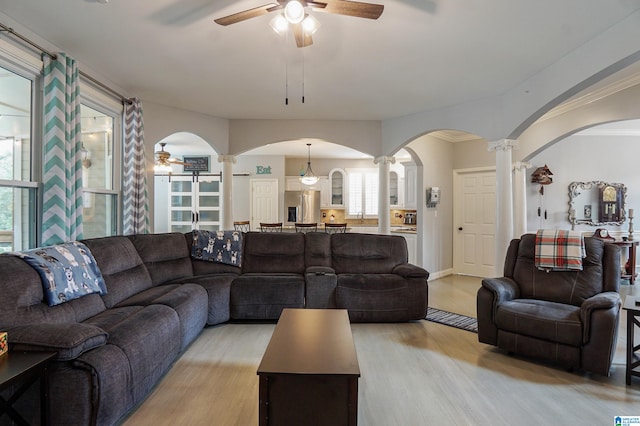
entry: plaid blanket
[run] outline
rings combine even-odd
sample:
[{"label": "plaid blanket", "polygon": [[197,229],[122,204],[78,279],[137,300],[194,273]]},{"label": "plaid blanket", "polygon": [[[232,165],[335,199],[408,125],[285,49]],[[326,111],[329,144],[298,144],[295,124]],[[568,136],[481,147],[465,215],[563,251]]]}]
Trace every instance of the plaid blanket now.
[{"label": "plaid blanket", "polygon": [[538,230],[536,235],[535,254],[535,265],[538,269],[562,271],[583,270],[582,260],[586,255],[583,235],[579,231],[557,230]]}]

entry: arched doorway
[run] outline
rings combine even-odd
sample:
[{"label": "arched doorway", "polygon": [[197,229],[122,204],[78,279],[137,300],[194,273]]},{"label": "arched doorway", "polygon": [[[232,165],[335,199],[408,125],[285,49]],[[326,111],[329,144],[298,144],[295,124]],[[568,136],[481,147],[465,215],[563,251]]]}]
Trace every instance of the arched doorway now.
[{"label": "arched doorway", "polygon": [[[155,146],[156,153],[162,149],[170,154],[170,170],[154,170],[154,232],[188,232],[195,228],[204,227],[208,229],[220,229],[221,207],[220,166],[216,160],[217,154],[209,144],[197,135],[186,132],[180,132],[171,135],[159,141]],[[182,164],[183,160],[191,161],[197,158],[206,160],[207,166],[205,171],[204,160],[197,180],[188,167]],[[163,148],[160,144],[165,144]]]}]

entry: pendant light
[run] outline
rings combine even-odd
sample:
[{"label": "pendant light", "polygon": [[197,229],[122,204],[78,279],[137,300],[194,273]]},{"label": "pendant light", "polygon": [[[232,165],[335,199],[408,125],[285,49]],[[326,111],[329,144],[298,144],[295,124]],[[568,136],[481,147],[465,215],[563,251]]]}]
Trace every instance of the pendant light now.
[{"label": "pendant light", "polygon": [[313,185],[318,182],[319,178],[313,173],[310,162],[310,148],[311,144],[307,142],[308,152],[308,158],[307,167],[304,174],[300,178],[300,182],[305,185]]}]

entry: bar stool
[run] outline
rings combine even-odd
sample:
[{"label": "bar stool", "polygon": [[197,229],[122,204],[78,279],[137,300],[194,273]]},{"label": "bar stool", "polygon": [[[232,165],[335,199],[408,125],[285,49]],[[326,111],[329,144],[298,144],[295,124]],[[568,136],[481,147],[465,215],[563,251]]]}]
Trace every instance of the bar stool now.
[{"label": "bar stool", "polygon": [[325,230],[326,232],[331,234],[336,233],[346,233],[346,223],[325,223]]},{"label": "bar stool", "polygon": [[296,232],[300,232],[304,233],[311,232],[316,232],[317,230],[317,223],[295,223],[295,228]]},{"label": "bar stool", "polygon": [[250,221],[234,221],[234,229],[237,231],[245,232],[249,232],[250,230]]},{"label": "bar stool", "polygon": [[276,223],[264,223],[260,222],[260,228],[261,232],[282,232],[282,222]]}]

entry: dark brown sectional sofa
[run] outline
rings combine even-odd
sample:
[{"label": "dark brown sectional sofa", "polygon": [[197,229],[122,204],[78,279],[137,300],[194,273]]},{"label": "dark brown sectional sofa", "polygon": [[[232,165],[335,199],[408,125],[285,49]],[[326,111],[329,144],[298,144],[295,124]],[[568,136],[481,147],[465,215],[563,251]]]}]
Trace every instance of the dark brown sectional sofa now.
[{"label": "dark brown sectional sofa", "polygon": [[[40,275],[19,256],[0,255],[0,330],[8,331],[10,350],[57,351],[57,356],[51,366],[48,386],[51,425],[109,425],[118,423],[144,399],[185,349],[194,341],[205,326],[236,320],[276,320],[284,308],[348,308],[351,320],[378,322],[424,319],[428,299],[426,270],[407,263],[406,241],[400,236],[356,234],[294,233],[249,233],[243,234],[242,267],[193,259],[191,255],[192,235],[175,233],[109,237],[81,241],[91,250],[107,288],[107,294],[92,294],[54,306],[45,303]],[[37,424],[37,393],[17,406]]]}]

